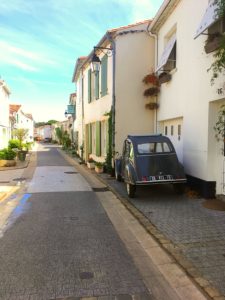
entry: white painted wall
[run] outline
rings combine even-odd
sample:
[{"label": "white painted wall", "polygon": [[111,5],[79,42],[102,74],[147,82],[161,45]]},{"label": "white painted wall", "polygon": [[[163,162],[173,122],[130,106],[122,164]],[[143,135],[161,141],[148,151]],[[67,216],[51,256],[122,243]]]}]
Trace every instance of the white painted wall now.
[{"label": "white painted wall", "polygon": [[33,119],[30,118],[25,115],[27,114],[24,114],[21,108],[20,108],[17,113],[16,121],[17,119],[18,121],[16,123],[16,128],[21,128],[28,129],[28,133],[25,141],[28,142],[33,142],[34,140],[34,123]]},{"label": "white painted wall", "polygon": [[2,149],[8,146],[9,136],[10,136],[9,127],[9,92],[8,88],[3,80],[0,80],[0,149]]},{"label": "white painted wall", "polygon": [[214,86],[210,85],[211,73],[206,71],[211,65],[213,61],[213,53],[207,55],[204,50],[204,44],[207,36],[203,35],[194,40],[194,35],[196,31],[208,5],[208,0],[201,0],[196,4],[196,0],[181,0],[173,12],[162,26],[158,35],[159,60],[165,46],[166,41],[166,37],[172,28],[176,27],[177,45],[177,66],[176,70],[172,71],[172,80],[162,85],[159,100],[160,106],[157,117],[159,122],[165,122],[170,119],[183,118],[183,161],[186,173],[195,177],[209,181],[213,180],[217,180],[217,193],[220,193],[221,179],[219,179],[221,171],[217,167],[221,156],[216,149],[210,149],[210,145],[215,144],[216,142],[212,128],[214,124],[209,122],[210,108],[211,103],[218,102],[225,97],[225,88],[222,95],[218,95],[217,89],[223,87],[224,79],[224,75],[217,79]]},{"label": "white painted wall", "polygon": [[[149,87],[142,82],[143,78],[154,70],[154,39],[145,32],[141,32],[139,33],[129,33],[125,35],[119,35],[116,39],[116,118],[115,116],[116,124],[116,137],[115,135],[116,152],[122,153],[123,142],[128,134],[150,134],[154,132],[154,119],[155,111],[150,110],[145,108],[145,104],[155,99],[143,97],[143,91]],[[132,30],[146,30],[148,24],[143,24],[138,26],[133,27]]]}]

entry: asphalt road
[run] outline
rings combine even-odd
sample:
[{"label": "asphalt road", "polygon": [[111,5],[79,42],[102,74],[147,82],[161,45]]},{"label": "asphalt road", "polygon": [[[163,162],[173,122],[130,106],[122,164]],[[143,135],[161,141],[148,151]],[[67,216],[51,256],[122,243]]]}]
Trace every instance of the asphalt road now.
[{"label": "asphalt road", "polygon": [[15,300],[67,299],[79,299],[75,297],[100,297],[97,299],[115,299],[110,297],[116,295],[118,299],[135,299],[152,299],[132,259],[118,235],[96,195],[83,177],[71,166],[64,159],[58,152],[56,148],[43,145],[38,153],[37,160],[37,166],[32,180],[27,183],[27,190],[10,216],[8,224],[0,241],[0,299]]}]

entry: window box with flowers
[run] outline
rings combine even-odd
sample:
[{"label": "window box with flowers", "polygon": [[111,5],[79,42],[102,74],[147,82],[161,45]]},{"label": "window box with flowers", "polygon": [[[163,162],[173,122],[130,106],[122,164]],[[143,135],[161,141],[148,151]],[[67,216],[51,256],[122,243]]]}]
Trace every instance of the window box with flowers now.
[{"label": "window box with flowers", "polygon": [[169,82],[171,80],[172,76],[170,73],[166,72],[162,72],[159,76],[159,83],[160,85],[164,83]]},{"label": "window box with flowers", "polygon": [[149,88],[144,91],[144,95],[145,97],[154,96],[158,95],[159,91],[159,88],[157,87],[151,87]]},{"label": "window box with flowers", "polygon": [[215,32],[217,33],[209,34],[204,47],[205,51],[207,54],[212,52],[218,49],[220,45],[222,37],[222,34],[219,32]]},{"label": "window box with flowers", "polygon": [[159,106],[158,103],[154,102],[149,102],[151,103],[147,103],[145,106],[146,109],[155,110],[153,109],[158,109]]}]

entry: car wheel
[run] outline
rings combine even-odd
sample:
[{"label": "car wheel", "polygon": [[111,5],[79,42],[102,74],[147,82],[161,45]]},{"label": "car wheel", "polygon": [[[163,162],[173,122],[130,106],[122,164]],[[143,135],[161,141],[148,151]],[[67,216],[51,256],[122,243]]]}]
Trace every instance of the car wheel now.
[{"label": "car wheel", "polygon": [[126,187],[128,196],[131,198],[133,198],[135,195],[136,190],[136,186],[128,183],[126,183]]},{"label": "car wheel", "polygon": [[178,194],[183,194],[185,191],[185,184],[175,184],[173,185],[174,191]]}]

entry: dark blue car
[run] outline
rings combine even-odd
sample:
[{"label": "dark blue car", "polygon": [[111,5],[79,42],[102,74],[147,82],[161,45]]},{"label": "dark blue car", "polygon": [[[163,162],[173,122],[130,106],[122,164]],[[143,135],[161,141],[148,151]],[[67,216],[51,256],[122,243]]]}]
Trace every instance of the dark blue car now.
[{"label": "dark blue car", "polygon": [[178,159],[174,148],[170,140],[166,136],[158,135],[149,135],[137,136],[129,135],[125,141],[124,140],[123,152],[121,157],[115,161],[115,171],[117,181],[125,180],[127,191],[129,197],[135,197],[136,186],[141,185],[166,184],[173,184],[175,191],[181,193],[184,191],[186,179],[183,167]]}]

